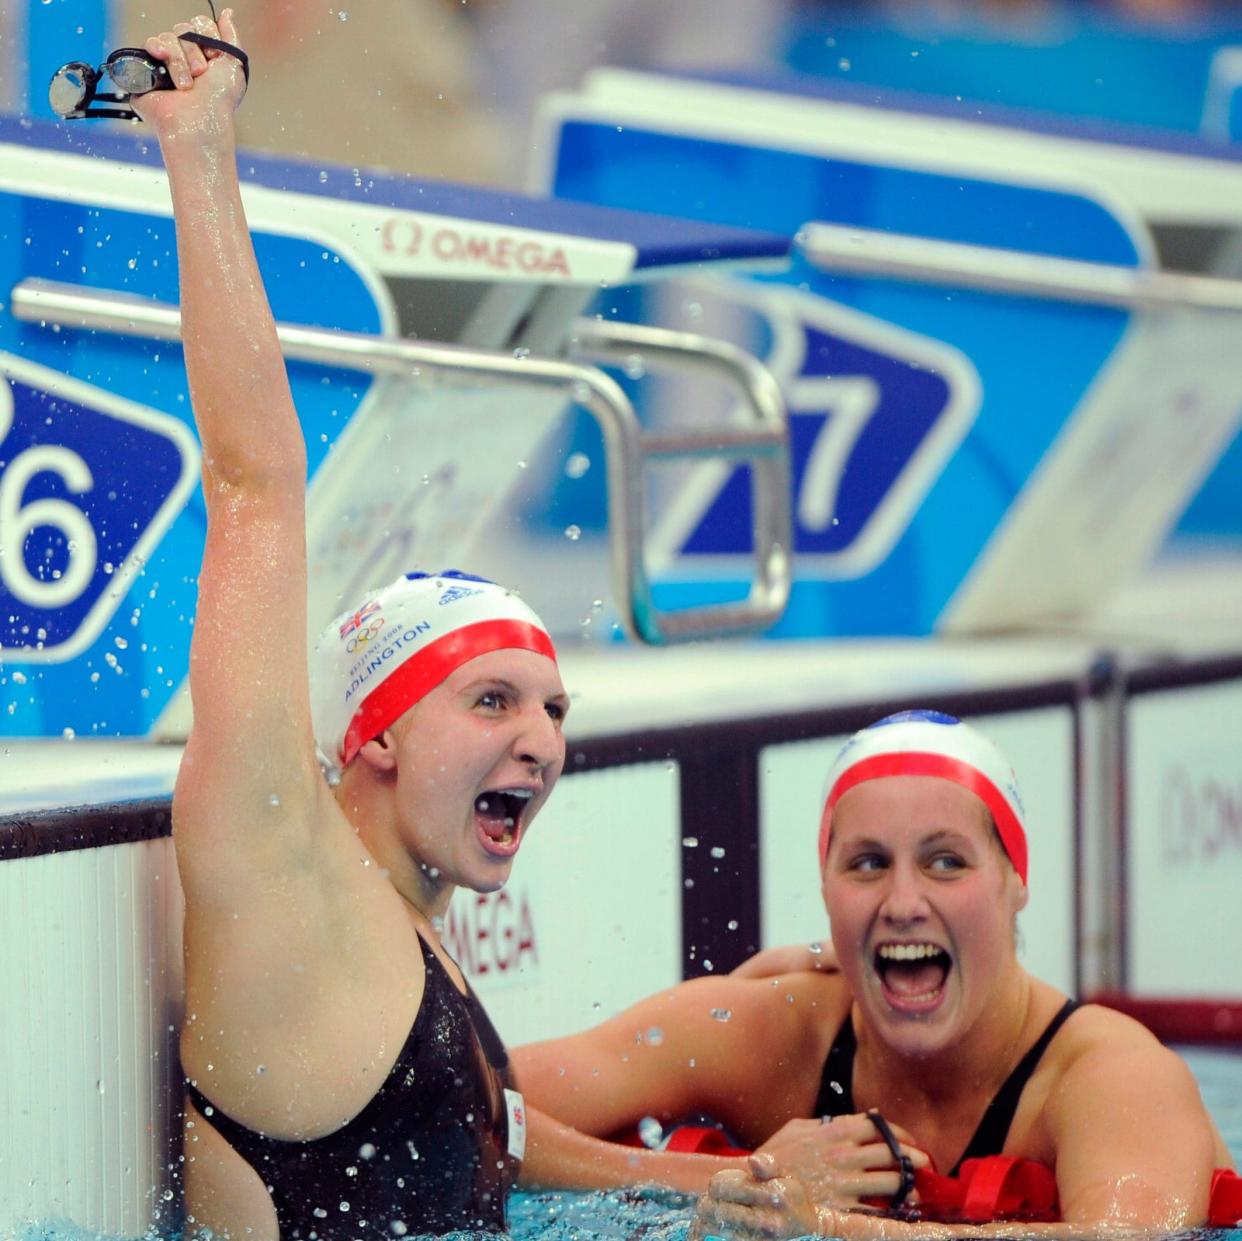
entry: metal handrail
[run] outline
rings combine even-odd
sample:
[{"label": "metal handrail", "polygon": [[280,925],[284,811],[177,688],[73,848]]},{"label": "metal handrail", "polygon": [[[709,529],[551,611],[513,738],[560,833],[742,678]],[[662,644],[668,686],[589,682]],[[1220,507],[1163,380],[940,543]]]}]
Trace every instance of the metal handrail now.
[{"label": "metal handrail", "polygon": [[751,464],[753,572],[748,596],[744,602],[672,613],[654,613],[652,621],[667,638],[682,638],[687,620],[700,624],[711,614],[723,631],[764,629],[781,617],[788,600],[791,582],[792,515],[791,464],[787,411],[784,397],[772,372],[749,353],[728,342],[698,334],[650,326],[584,319],[577,322],[570,339],[571,355],[613,364],[639,357],[648,366],[716,376],[737,389],[751,421],[732,425],[719,423],[667,433],[644,432],[640,438],[643,462],[709,459]]},{"label": "metal handrail", "polygon": [[1005,248],[968,244],[816,222],[806,225],[799,234],[800,252],[813,266],[829,274],[855,274],[1132,309],[1187,308],[1242,312],[1242,281],[1229,278],[1146,269],[1035,254]]},{"label": "metal handrail", "polygon": [[[644,558],[645,522],[642,431],[631,402],[617,383],[596,367],[562,359],[513,355],[455,345],[438,344],[279,323],[277,333],[285,357],[371,373],[411,376],[442,382],[520,382],[562,391],[596,419],[605,440],[611,568],[618,599],[625,602],[625,619],[634,635],[648,642],[676,641],[750,631],[769,621],[737,607],[712,606],[662,614],[655,609]],[[179,308],[135,295],[95,290],[29,277],[14,285],[9,304],[14,317],[22,322],[71,327],[174,342],[182,340]]]}]

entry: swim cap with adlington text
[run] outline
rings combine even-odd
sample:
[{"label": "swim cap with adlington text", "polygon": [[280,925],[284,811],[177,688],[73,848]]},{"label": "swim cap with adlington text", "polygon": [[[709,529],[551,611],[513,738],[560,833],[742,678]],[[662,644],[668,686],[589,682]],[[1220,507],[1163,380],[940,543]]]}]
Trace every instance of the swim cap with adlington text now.
[{"label": "swim cap with adlington text", "polygon": [[332,766],[345,768],[365,743],[378,735],[464,663],[481,654],[500,649],[527,649],[555,661],[556,652],[545,626],[531,608],[510,591],[486,579],[450,570],[437,574],[411,573],[368,595],[357,609],[339,615],[322,631],[310,655],[311,706],[315,738],[324,759]]}]

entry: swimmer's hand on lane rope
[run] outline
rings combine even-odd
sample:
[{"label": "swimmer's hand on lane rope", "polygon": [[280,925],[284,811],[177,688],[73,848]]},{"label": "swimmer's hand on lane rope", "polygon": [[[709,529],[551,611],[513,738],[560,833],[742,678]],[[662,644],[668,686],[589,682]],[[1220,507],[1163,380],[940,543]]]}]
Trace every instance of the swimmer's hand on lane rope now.
[{"label": "swimmer's hand on lane rope", "polygon": [[708,1241],[711,1237],[724,1241],[741,1241],[746,1238],[759,1238],[769,1241],[813,1235],[840,1235],[838,1231],[825,1231],[825,1225],[838,1217],[838,1213],[817,1208],[799,1178],[790,1177],[761,1182],[741,1171],[729,1170],[714,1175],[707,1193],[699,1199],[687,1241]]},{"label": "swimmer's hand on lane rope", "polygon": [[245,93],[247,74],[238,58],[218,47],[202,46],[180,37],[188,32],[241,47],[232,8],[221,11],[218,23],[208,16],[200,15],[187,22],[176,24],[172,30],[147,39],[144,48],[151,56],[165,64],[172,79],[173,89],[133,97],[131,105],[141,118],[158,129],[167,128],[172,121],[191,121],[199,117],[213,114],[225,103],[229,113],[236,109]]},{"label": "swimmer's hand on lane rope", "polygon": [[[849,1210],[866,1209],[873,1201],[888,1199],[893,1208],[917,1200],[912,1192],[914,1169],[930,1167],[930,1157],[916,1146],[911,1135],[901,1127],[876,1120],[872,1113],[858,1113],[829,1119],[796,1119],[788,1122],[749,1158],[749,1171],[757,1183],[772,1182],[781,1178],[794,1178],[804,1186],[811,1199],[820,1206]],[[880,1124],[889,1131],[885,1138]]]}]

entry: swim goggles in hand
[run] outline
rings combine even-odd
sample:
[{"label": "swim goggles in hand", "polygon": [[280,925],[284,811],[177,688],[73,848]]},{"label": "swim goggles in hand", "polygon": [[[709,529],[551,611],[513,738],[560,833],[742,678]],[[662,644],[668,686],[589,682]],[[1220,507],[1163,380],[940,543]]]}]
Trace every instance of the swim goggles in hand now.
[{"label": "swim goggles in hand", "polygon": [[[140,48],[121,48],[112,52],[98,70],[85,62],[75,61],[61,66],[52,77],[49,87],[49,102],[53,111],[64,119],[109,118],[114,119],[137,119],[137,114],[128,104],[131,97],[157,90],[171,90],[174,85],[165,64]],[[211,48],[231,55],[240,62],[247,84],[250,78],[247,53],[234,45],[212,37],[187,31],[180,38],[204,48]],[[98,86],[107,76],[116,88],[115,92],[100,91]]]},{"label": "swim goggles in hand", "polygon": [[888,1210],[898,1218],[918,1218],[917,1212],[909,1203],[910,1195],[915,1187],[915,1174],[912,1160],[902,1150],[900,1143],[888,1122],[877,1109],[869,1109],[866,1114],[875,1127],[881,1139],[885,1142],[898,1166],[900,1177],[899,1187],[890,1200]]}]

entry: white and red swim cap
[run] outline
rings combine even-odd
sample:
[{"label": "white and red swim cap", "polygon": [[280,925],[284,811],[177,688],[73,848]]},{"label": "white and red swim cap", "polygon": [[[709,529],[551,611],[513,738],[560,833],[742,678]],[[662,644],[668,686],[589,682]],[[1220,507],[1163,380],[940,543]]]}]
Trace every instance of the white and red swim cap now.
[{"label": "white and red swim cap", "polygon": [[526,649],[556,660],[555,648],[545,627],[529,606],[509,591],[488,580],[451,570],[435,574],[412,573],[369,595],[356,610],[337,616],[322,632],[312,651],[310,672],[312,716],[315,738],[324,759],[341,768],[348,765],[361,748],[468,660],[496,649]]},{"label": "white and red swim cap", "polygon": [[1013,770],[996,745],[971,726],[947,714],[928,710],[913,710],[890,715],[855,734],[841,750],[829,774],[818,842],[821,868],[827,856],[834,806],[847,791],[865,781],[892,776],[931,776],[951,781],[974,793],[989,810],[1006,853],[1023,884],[1027,883],[1028,853],[1023,807]]}]

